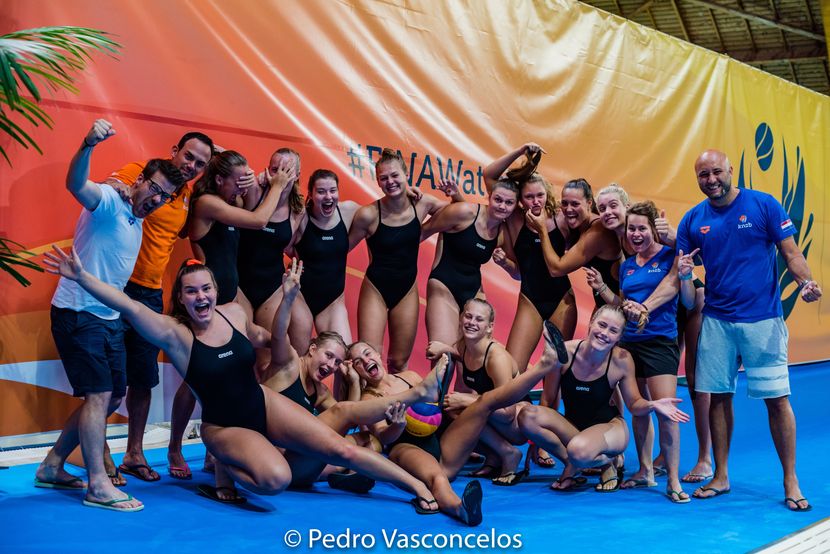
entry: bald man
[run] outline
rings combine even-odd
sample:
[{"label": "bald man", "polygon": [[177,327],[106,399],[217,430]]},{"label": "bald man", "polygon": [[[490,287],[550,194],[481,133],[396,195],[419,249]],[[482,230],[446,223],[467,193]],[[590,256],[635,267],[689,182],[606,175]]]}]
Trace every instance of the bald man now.
[{"label": "bald man", "polygon": [[[801,298],[806,302],[815,302],[821,295],[821,288],[812,278],[807,262],[793,239],[797,230],[780,203],[770,195],[760,191],[732,188],[732,167],[725,153],[709,149],[696,158],[695,169],[698,186],[707,199],[687,212],[678,227],[677,251],[690,252],[699,247],[706,273],[706,297],[698,351],[695,391],[711,394],[710,425],[716,469],[712,481],[694,491],[695,498],[708,499],[730,492],[727,464],[733,424],[732,398],[735,392],[739,365],[745,368],[750,398],[764,399],[769,415],[770,431],[780,459],[784,475],[785,504],[791,511],[807,511],[812,508],[801,492],[795,470],[796,423],[789,399],[788,361],[787,350],[788,332],[784,321],[777,274],[776,249],[780,252],[800,289]],[[678,286],[665,281],[641,307],[651,311],[663,301],[664,286]]]}]

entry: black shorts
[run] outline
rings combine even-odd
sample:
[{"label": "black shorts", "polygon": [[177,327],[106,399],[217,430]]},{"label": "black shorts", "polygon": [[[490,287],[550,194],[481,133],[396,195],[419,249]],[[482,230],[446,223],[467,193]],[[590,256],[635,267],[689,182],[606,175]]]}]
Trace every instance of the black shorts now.
[{"label": "black shorts", "polygon": [[125,352],[123,326],[120,319],[106,320],[84,311],[77,311],[51,306],[51,329],[56,346],[75,397],[83,397],[89,393],[112,392],[113,398],[124,397],[126,390]]},{"label": "black shorts", "polygon": [[661,375],[672,375],[677,376],[680,356],[676,338],[656,337],[648,340],[633,342],[621,342],[620,346],[626,350],[632,355],[635,366],[635,377],[640,378],[646,378]]},{"label": "black shorts", "polygon": [[[160,349],[147,341],[124,319],[124,341],[126,349],[126,373],[128,385],[148,389],[155,387],[159,382],[159,374],[158,357]],[[139,302],[157,313],[163,313],[163,305],[162,290],[148,288],[129,281],[123,291],[132,299]]]}]

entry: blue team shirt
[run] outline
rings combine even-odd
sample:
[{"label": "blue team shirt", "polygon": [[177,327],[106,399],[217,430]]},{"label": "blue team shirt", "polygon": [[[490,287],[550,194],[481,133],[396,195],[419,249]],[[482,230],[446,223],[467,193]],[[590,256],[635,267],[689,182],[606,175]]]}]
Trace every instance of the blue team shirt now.
[{"label": "blue team shirt", "polygon": [[779,202],[769,194],[743,188],[731,205],[719,208],[711,205],[707,198],[685,214],[678,228],[676,249],[688,252],[698,248],[706,271],[706,286],[704,314],[729,322],[753,322],[783,316],[777,277],[776,244],[796,233],[795,227]]},{"label": "blue team shirt", "polygon": [[[620,289],[626,298],[641,303],[647,299],[671,270],[676,256],[673,248],[663,245],[660,251],[651,258],[642,266],[637,264],[636,255],[628,258],[621,264],[619,277],[620,283]],[[678,294],[675,297],[651,312],[649,321],[642,333],[636,334],[637,326],[636,322],[627,321],[623,336],[623,341],[636,342],[659,337],[664,337],[672,339],[677,337],[677,314]]]}]

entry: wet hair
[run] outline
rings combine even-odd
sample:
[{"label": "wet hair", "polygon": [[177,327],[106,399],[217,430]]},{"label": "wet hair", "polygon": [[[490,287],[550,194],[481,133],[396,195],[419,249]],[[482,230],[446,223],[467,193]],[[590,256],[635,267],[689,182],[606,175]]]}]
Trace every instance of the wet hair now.
[{"label": "wet hair", "polygon": [[399,163],[403,169],[404,173],[407,173],[407,167],[402,155],[399,151],[388,148],[384,148],[381,153],[380,157],[375,164],[375,168],[383,164],[395,161]]},{"label": "wet hair", "polygon": [[515,181],[508,179],[499,179],[493,186],[489,196],[491,196],[496,190],[501,189],[514,193],[518,200],[519,194],[519,185]]},{"label": "wet hair", "polygon": [[527,179],[519,182],[519,198],[521,198],[522,191],[528,186],[535,183],[541,183],[545,190],[546,198],[544,209],[548,217],[553,217],[557,208],[557,202],[552,187],[548,181],[538,173],[535,173]]},{"label": "wet hair", "polygon": [[[289,207],[292,213],[298,214],[303,212],[305,207],[303,195],[301,194],[300,189],[299,179],[296,179],[289,196]],[[278,149],[272,154],[271,158],[277,155],[291,155],[295,157],[296,163],[296,174],[299,178],[301,165],[300,167],[301,159],[299,153],[291,148],[283,147]]]},{"label": "wet hair", "polygon": [[628,208],[626,212],[626,228],[627,230],[628,220],[631,215],[637,215],[646,217],[650,227],[654,241],[659,243],[659,236],[657,233],[655,220],[659,215],[656,205],[651,200],[643,202],[635,203]]},{"label": "wet hair", "polygon": [[313,188],[317,180],[324,179],[333,179],[339,188],[339,180],[337,174],[331,170],[322,168],[314,171],[308,181],[308,194],[305,202],[306,208],[310,210],[313,206]]},{"label": "wet hair", "polygon": [[169,315],[173,317],[180,323],[187,325],[190,321],[190,317],[180,299],[183,277],[201,271],[205,271],[210,275],[214,288],[218,290],[215,277],[211,269],[198,260],[194,259],[188,259],[183,262],[178,271],[172,289]]},{"label": "wet hair", "polygon": [[570,189],[580,190],[590,206],[590,211],[595,214],[599,214],[594,199],[591,186],[585,178],[577,178],[567,182],[563,187],[563,191]]},{"label": "wet hair", "polygon": [[177,149],[182,149],[187,142],[192,139],[195,139],[203,143],[209,147],[212,155],[214,151],[214,144],[211,138],[204,133],[195,131],[190,131],[192,132],[185,133],[180,139],[177,145]]},{"label": "wet hair", "polygon": [[463,308],[462,313],[467,309],[470,304],[477,304],[486,307],[488,310],[488,323],[493,324],[495,316],[495,311],[493,306],[486,300],[474,297],[466,301]]},{"label": "wet hair", "polygon": [[218,186],[216,183],[216,176],[224,178],[229,176],[233,172],[234,168],[247,165],[247,159],[236,151],[230,150],[225,150],[212,156],[203,174],[194,186],[194,190],[191,200],[191,205],[200,195],[211,194],[218,195]]},{"label": "wet hair", "polygon": [[608,304],[604,304],[597,309],[592,315],[590,321],[591,324],[603,313],[609,312],[618,315],[624,322],[627,320],[624,313],[620,307],[618,306]]},{"label": "wet hair", "polygon": [[311,340],[310,344],[312,344],[319,348],[326,342],[334,342],[340,346],[348,353],[349,346],[345,342],[339,333],[330,331],[324,331]]},{"label": "wet hair", "polygon": [[178,193],[185,185],[185,181],[178,168],[169,160],[155,158],[149,160],[145,166],[141,175],[145,180],[150,179],[158,172],[161,172],[174,188],[174,195]]},{"label": "wet hair", "polygon": [[530,179],[533,175],[537,173],[537,168],[540,162],[542,154],[541,150],[534,153],[527,152],[525,162],[520,167],[509,169],[506,173],[506,177],[511,180],[516,181],[520,186],[526,181]]},{"label": "wet hair", "polygon": [[621,203],[627,206],[630,204],[630,200],[628,194],[623,187],[616,183],[610,183],[609,185],[603,188],[596,194],[596,198],[606,194],[615,194]]}]

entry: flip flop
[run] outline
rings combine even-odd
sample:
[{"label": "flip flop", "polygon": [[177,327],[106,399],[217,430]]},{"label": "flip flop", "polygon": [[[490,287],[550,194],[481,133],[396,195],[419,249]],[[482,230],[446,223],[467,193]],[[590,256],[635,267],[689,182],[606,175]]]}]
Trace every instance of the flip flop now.
[{"label": "flip flop", "polygon": [[654,476],[657,477],[666,476],[667,474],[667,470],[665,467],[661,466],[654,466],[653,468]]},{"label": "flip flop", "polygon": [[[729,494],[732,490],[728,488],[726,489],[720,489],[713,487],[703,486],[696,489],[693,494],[694,498],[704,500],[714,498],[718,496]],[[699,491],[707,492],[710,491],[714,492],[714,494],[707,496],[700,496],[696,494]]]},{"label": "flip flop", "polygon": [[679,504],[687,503],[691,502],[691,497],[687,495],[684,499],[681,495],[686,491],[680,490],[672,490],[670,489],[666,491],[666,495],[669,500],[674,503]]},{"label": "flip flop", "polygon": [[[128,465],[123,463],[118,466],[118,470],[123,473],[130,475],[146,482],[154,482],[160,480],[160,476],[149,466],[145,464],[134,464]],[[141,474],[140,469],[146,469],[151,477],[154,473],[156,478],[148,478]]]},{"label": "flip flop", "polygon": [[51,481],[46,481],[35,478],[34,481],[34,486],[40,488],[63,490],[82,490],[87,487],[82,485],[78,486],[73,485],[73,483],[83,483],[82,479],[78,477],[72,477],[71,479]]},{"label": "flip flop", "polygon": [[550,490],[560,493],[577,492],[588,482],[587,478],[580,476],[571,476],[561,477],[561,476],[555,480],[560,485],[570,480],[573,484],[567,487],[561,488],[554,488],[551,484]]},{"label": "flip flop", "polygon": [[556,351],[558,362],[563,365],[567,363],[569,359],[569,355],[565,344],[565,340],[558,327],[551,322],[546,320],[544,324],[545,331],[544,335],[547,345]]},{"label": "flip flop", "polygon": [[350,473],[344,473],[336,472],[328,475],[327,480],[330,487],[334,489],[341,490],[357,494],[366,494],[375,486],[376,482],[372,479],[356,472]]},{"label": "flip flop", "polygon": [[[501,468],[488,464],[483,464],[479,469],[472,471],[467,472],[462,475],[466,477],[481,478],[486,478],[490,479],[498,477],[501,475]],[[486,470],[485,468],[490,468]]]},{"label": "flip flop", "polygon": [[[556,465],[556,461],[550,456],[546,454],[543,456],[539,456],[540,448],[531,442],[526,456],[533,460],[536,465],[541,468],[546,469],[552,468]],[[527,462],[524,467],[528,467]]]},{"label": "flip flop", "polygon": [[[119,481],[123,478],[120,471],[117,467],[113,474],[107,473],[107,477],[112,481],[114,479],[118,479]],[[113,482],[112,484],[117,487],[121,487],[126,486],[127,482],[125,478],[123,482],[117,483]]]},{"label": "flip flop", "polygon": [[[197,487],[197,494],[223,504],[241,505],[247,502],[246,498],[238,495],[237,489],[230,487],[215,487],[206,484],[202,484]],[[234,497],[227,499],[220,498],[218,494],[219,491],[227,491],[234,493]]]},{"label": "flip flop", "polygon": [[461,497],[463,510],[466,515],[464,521],[467,525],[472,527],[481,524],[483,517],[481,507],[483,498],[483,494],[479,480],[472,480],[467,484]]},{"label": "flip flop", "polygon": [[[192,480],[192,473],[188,465],[186,463],[184,466],[180,466],[168,465],[168,472],[170,477],[175,479],[182,480]],[[174,471],[179,471],[185,474],[183,476],[179,476],[172,473]]]},{"label": "flip flop", "polygon": [[[799,506],[799,502],[806,501],[806,498],[802,498],[796,499],[791,497],[787,497],[783,500],[785,504],[790,511],[797,512],[807,512],[812,510],[812,505],[808,504],[807,506],[803,507]],[[795,507],[790,507],[789,501],[793,503]]]},{"label": "flip flop", "polygon": [[[614,476],[606,480],[601,480],[595,487],[595,492],[602,493],[612,493],[620,491],[620,477]],[[613,482],[611,481],[616,481],[616,485],[609,489],[601,488],[608,483]]]},{"label": "flip flop", "polygon": [[130,507],[120,508],[116,506],[117,504],[134,500],[133,495],[129,495],[125,498],[121,499],[112,499],[108,501],[103,501],[91,500],[87,498],[84,498],[83,503],[84,506],[104,509],[120,512],[135,512],[143,510],[144,506],[143,504],[137,507]]},{"label": "flip flop", "polygon": [[430,509],[426,509],[422,507],[420,503],[423,502],[428,505],[435,504],[437,505],[437,501],[435,499],[429,500],[420,496],[416,496],[410,500],[410,503],[414,508],[416,512],[421,515],[427,515],[436,514],[440,512],[439,508]]},{"label": "flip flop", "polygon": [[[655,487],[658,485],[655,481],[650,481],[646,479],[639,479],[629,478],[622,483],[621,488],[626,489],[646,488]],[[625,486],[630,483],[633,483],[629,486]]]},{"label": "flip flop", "polygon": [[690,483],[697,483],[705,481],[712,478],[714,474],[707,474],[693,473],[689,472],[680,479],[681,482]]},{"label": "flip flop", "polygon": [[491,480],[492,484],[496,486],[513,486],[518,484],[529,474],[529,470],[525,469],[518,472],[513,471],[495,478]]}]

